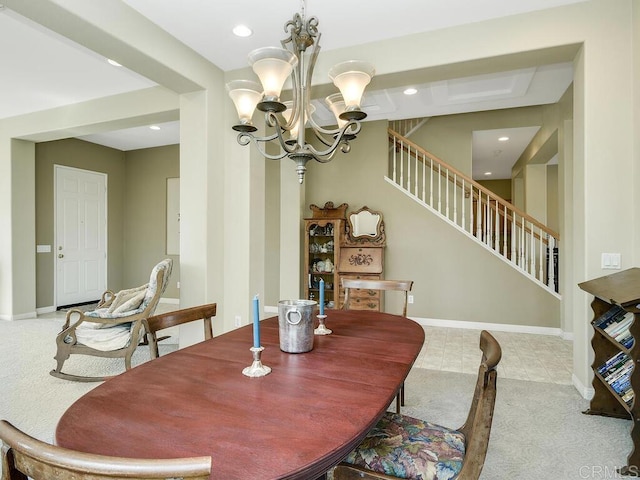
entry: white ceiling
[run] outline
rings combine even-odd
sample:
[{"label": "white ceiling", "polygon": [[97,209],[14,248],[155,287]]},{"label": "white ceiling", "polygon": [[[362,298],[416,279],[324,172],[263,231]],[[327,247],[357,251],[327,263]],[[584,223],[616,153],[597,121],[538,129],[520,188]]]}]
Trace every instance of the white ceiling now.
[{"label": "white ceiling", "polygon": [[[0,41],[4,46],[2,72],[0,79],[0,119],[148,87],[156,84],[128,69],[113,67],[97,54],[5,8],[0,7]],[[246,53],[261,46],[277,45],[284,36],[283,24],[302,8],[300,0],[280,0],[273,2],[250,0],[211,2],[200,0],[122,0],[225,71],[246,67]],[[572,64],[563,63],[436,82],[411,84],[420,90],[417,95],[406,97],[401,92],[407,86],[400,83],[393,87],[367,92],[363,106],[369,115],[368,120],[422,117],[550,103],[556,102],[572,81]],[[440,0],[400,0],[393,4],[394,14],[402,16],[398,21],[389,21],[389,3],[378,0],[368,1],[363,15],[362,3],[333,0],[308,0],[305,14],[319,17],[323,51],[447,27],[579,2],[584,0]],[[178,143],[179,124],[171,121],[156,131],[143,127],[103,133],[81,138],[123,150]],[[474,162],[484,172],[481,162],[494,155],[496,148],[484,142],[474,147]],[[238,23],[245,23],[255,31],[252,37],[241,39],[233,36],[230,29]],[[332,122],[330,112],[320,102],[316,103],[318,122]],[[505,164],[513,161],[504,149],[500,156]],[[486,145],[487,153],[480,155],[481,145]]]}]

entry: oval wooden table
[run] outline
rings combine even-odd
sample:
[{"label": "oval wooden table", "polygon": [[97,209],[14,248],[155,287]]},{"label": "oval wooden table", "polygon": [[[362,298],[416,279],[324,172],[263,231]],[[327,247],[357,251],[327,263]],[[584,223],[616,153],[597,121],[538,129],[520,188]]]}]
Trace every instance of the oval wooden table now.
[{"label": "oval wooden table", "polygon": [[273,369],[266,377],[248,378],[240,372],[251,363],[252,329],[249,325],[145,363],[100,385],[76,401],[62,416],[56,428],[56,443],[61,446],[90,453],[139,458],[169,458],[208,455],[212,457],[212,479],[311,479],[319,477],[345,457],[364,437],[392,402],[423,345],[424,332],[421,326],[407,318],[381,313],[329,310],[326,324],[334,334],[315,337],[314,350],[301,354],[284,353],[279,348],[277,317],[261,320],[262,362]]}]

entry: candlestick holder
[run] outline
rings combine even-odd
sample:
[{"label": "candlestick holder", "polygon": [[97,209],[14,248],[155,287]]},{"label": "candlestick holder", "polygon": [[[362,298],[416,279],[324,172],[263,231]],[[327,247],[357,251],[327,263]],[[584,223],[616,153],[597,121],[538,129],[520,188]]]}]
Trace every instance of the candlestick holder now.
[{"label": "candlestick holder", "polygon": [[261,359],[261,354],[264,349],[262,346],[257,348],[255,347],[251,347],[250,350],[253,356],[253,361],[252,365],[247,367],[243,369],[242,373],[249,377],[261,377],[266,375],[271,372],[271,368],[262,364]]},{"label": "candlestick holder", "polygon": [[320,315],[320,314],[316,316],[319,320],[319,326],[314,330],[314,334],[319,335],[327,335],[332,333],[332,330],[331,330],[327,328],[326,327],[324,323],[325,318],[327,318],[327,315]]}]

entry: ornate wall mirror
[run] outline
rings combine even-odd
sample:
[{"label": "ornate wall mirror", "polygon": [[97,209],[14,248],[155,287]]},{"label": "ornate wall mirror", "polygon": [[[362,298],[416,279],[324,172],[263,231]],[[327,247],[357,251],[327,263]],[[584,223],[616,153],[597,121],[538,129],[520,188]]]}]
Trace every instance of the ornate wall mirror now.
[{"label": "ornate wall mirror", "polygon": [[350,213],[347,217],[347,239],[348,243],[377,243],[384,244],[385,240],[384,225],[381,213],[370,209],[365,206],[358,211]]}]

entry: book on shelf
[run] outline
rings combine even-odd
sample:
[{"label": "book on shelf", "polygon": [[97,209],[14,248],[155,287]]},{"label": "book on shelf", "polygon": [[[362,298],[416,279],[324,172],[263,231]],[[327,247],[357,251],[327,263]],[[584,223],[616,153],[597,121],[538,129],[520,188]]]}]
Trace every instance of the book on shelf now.
[{"label": "book on shelf", "polygon": [[611,385],[618,383],[624,378],[629,376],[631,371],[633,368],[633,362],[630,358],[630,360],[626,362],[616,370],[611,373],[605,377],[605,381]]},{"label": "book on shelf", "polygon": [[606,376],[606,372],[612,371],[625,363],[630,357],[623,351],[620,351],[610,358],[596,370],[604,377]]},{"label": "book on shelf", "polygon": [[631,360],[624,364],[619,370],[615,372],[606,379],[607,383],[609,383],[615,390],[615,386],[621,383],[626,381],[630,376],[630,374],[633,368],[633,361]]},{"label": "book on shelf", "polygon": [[604,330],[612,323],[616,323],[627,313],[621,306],[617,305],[613,305],[612,307],[593,321],[594,326]]},{"label": "book on shelf", "polygon": [[621,332],[629,328],[634,320],[634,314],[631,312],[626,312],[625,315],[620,318],[615,322],[607,326],[604,330],[606,333],[612,337],[614,337]]},{"label": "book on shelf", "polygon": [[622,346],[630,350],[634,343],[634,338],[629,331],[627,331],[625,336],[623,337],[619,340],[616,339]]},{"label": "book on shelf", "polygon": [[622,351],[620,351],[607,360],[607,361],[596,369],[603,379],[611,388],[627,405],[631,405],[634,397],[633,389],[631,385],[631,374],[634,368],[634,361],[629,355]]}]

